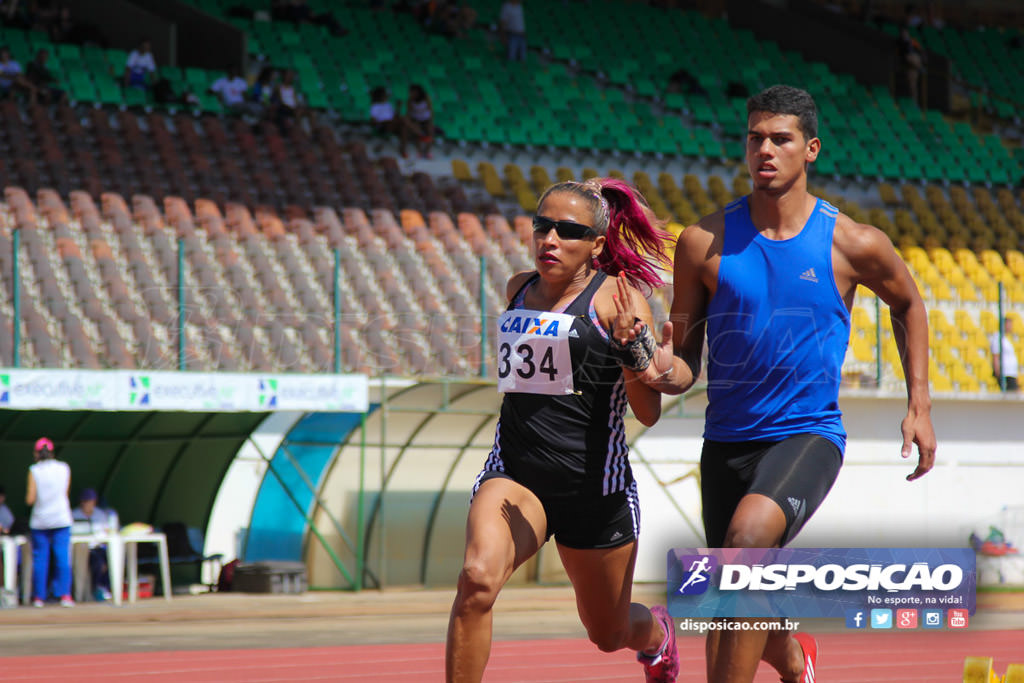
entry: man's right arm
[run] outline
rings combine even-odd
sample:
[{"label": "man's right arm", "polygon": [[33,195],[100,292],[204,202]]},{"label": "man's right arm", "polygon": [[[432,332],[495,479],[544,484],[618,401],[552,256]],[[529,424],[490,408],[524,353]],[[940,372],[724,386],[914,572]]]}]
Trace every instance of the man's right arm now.
[{"label": "man's right arm", "polygon": [[685,229],[678,239],[674,258],[673,281],[673,299],[669,321],[663,330],[663,341],[643,378],[645,382],[662,393],[675,395],[684,393],[693,385],[700,373],[708,293],[702,277],[713,238],[712,233],[705,228],[703,221]]}]

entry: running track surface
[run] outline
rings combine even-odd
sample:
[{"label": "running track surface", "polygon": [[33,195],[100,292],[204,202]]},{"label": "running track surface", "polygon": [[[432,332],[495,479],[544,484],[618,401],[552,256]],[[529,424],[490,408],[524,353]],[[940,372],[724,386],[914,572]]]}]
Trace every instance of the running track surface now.
[{"label": "running track surface", "polygon": [[[186,681],[190,683],[234,681],[257,682],[310,680],[407,682],[440,681],[443,676],[443,643],[282,649],[172,651],[0,658],[3,681]],[[960,632],[943,631],[882,634],[867,632],[826,633],[819,635],[818,678],[824,683],[961,682],[964,656],[994,657],[996,673],[1001,674],[1010,662],[1024,662],[1024,631],[968,631]],[[489,683],[529,682],[642,681],[642,673],[631,652],[602,653],[584,639],[494,642],[485,681]],[[680,682],[703,681],[703,639],[691,637],[679,638],[681,665]],[[763,663],[755,683],[777,682],[774,672]]]}]

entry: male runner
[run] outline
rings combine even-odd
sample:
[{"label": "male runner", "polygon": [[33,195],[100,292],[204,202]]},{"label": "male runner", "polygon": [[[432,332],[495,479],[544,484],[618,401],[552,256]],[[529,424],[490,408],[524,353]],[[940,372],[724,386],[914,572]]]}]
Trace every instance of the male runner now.
[{"label": "male runner", "polygon": [[[709,547],[781,547],[791,540],[824,499],[840,469],[846,438],[838,402],[840,371],[850,333],[850,311],[858,284],[872,289],[889,307],[910,401],[901,426],[905,459],[917,443],[919,464],[907,480],[917,480],[933,467],[936,441],[930,416],[927,316],[913,278],[885,235],[873,226],[859,224],[807,191],[807,167],[820,153],[815,102],[807,92],[780,84],[749,98],[746,160],[754,191],[687,228],[679,237],[674,263],[674,297],[670,323],[643,380],[665,393],[684,393],[699,375],[705,330],[708,343],[708,404],[701,465],[704,524]],[[710,631],[706,645],[708,680],[717,683],[750,682],[762,658],[776,668],[785,682],[814,682],[815,640],[802,632]]]}]

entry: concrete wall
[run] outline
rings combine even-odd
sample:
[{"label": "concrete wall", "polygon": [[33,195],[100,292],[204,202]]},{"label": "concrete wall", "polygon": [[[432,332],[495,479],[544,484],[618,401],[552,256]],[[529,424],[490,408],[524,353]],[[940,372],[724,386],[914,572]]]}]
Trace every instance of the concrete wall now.
[{"label": "concrete wall", "polygon": [[[993,396],[986,399],[939,398],[934,401],[933,416],[939,441],[937,465],[926,477],[913,483],[904,480],[916,463],[900,458],[900,422],[905,413],[906,398],[865,393],[845,393],[841,400],[849,440],[845,463],[828,498],[791,545],[801,547],[892,547],[965,546],[971,530],[984,534],[1007,506],[1024,506],[1024,399]],[[383,472],[396,466],[382,516],[376,517],[367,550],[369,570],[386,585],[417,584],[425,574],[428,586],[452,585],[460,568],[469,491],[493,440],[493,420],[448,414],[420,432],[422,448],[412,448],[398,464],[391,448],[382,463],[376,447],[366,451],[366,510],[375,502]],[[697,469],[703,425],[703,396],[687,397],[682,412],[674,409],[635,442],[631,457],[640,492],[642,527],[636,581],[653,582],[664,580],[666,552],[673,547],[703,546]],[[247,525],[266,464],[249,445],[233,463],[218,494],[207,533],[206,552],[224,552],[227,560],[235,557],[236,534]],[[359,447],[358,436],[340,451],[320,495],[351,537],[356,535]],[[553,544],[515,575],[513,582],[566,580]],[[317,542],[306,542],[307,562],[314,585],[342,587],[345,582]],[[277,414],[268,418],[254,438],[270,456],[298,416]],[[422,420],[393,413],[388,424],[391,440],[402,442]],[[313,518],[347,566],[355,565],[330,522],[318,512]],[[497,409],[497,394],[491,389],[470,398],[482,410]],[[427,550],[424,532],[433,505],[446,481]],[[441,446],[455,442],[471,444],[468,451]],[[370,440],[380,439],[379,425],[370,430]],[[382,538],[380,521],[384,520],[386,532]],[[1020,547],[1024,539],[1009,537]]]},{"label": "concrete wall", "polygon": [[[895,90],[896,95],[905,95],[906,79],[900,61],[898,39],[857,21],[828,11],[808,0],[790,0],[784,7],[746,0],[727,0],[730,25],[752,30],[759,37],[777,42],[784,48],[797,50],[809,59],[827,63],[834,72],[850,73],[864,84],[880,84]],[[950,104],[950,61],[937,53],[928,53],[927,93],[928,107],[948,111]]]},{"label": "concrete wall", "polygon": [[127,0],[76,0],[73,9],[76,19],[93,24],[100,30],[109,43],[109,47],[132,51],[143,40],[149,40],[158,66],[172,65],[176,63],[177,37],[174,23],[146,8],[141,7]]},{"label": "concrete wall", "polygon": [[223,70],[235,67],[244,73],[247,57],[247,39],[245,32],[184,2],[177,0],[133,0],[134,4],[174,24],[176,28],[176,66]]}]

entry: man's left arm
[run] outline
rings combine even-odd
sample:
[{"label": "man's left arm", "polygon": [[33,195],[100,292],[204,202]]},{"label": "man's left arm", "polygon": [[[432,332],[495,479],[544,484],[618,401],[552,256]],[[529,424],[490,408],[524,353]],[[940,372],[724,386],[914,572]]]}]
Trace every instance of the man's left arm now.
[{"label": "man's left arm", "polygon": [[918,463],[915,471],[906,477],[909,482],[920,478],[933,467],[937,443],[930,414],[931,406],[928,377],[929,355],[929,335],[926,309],[913,277],[885,234],[872,226],[858,225],[851,231],[855,237],[844,241],[844,255],[852,268],[855,281],[871,289],[889,306],[894,336],[904,371],[908,395],[908,412],[901,424],[903,439],[901,454],[904,458],[910,457],[913,443],[918,447]]}]

